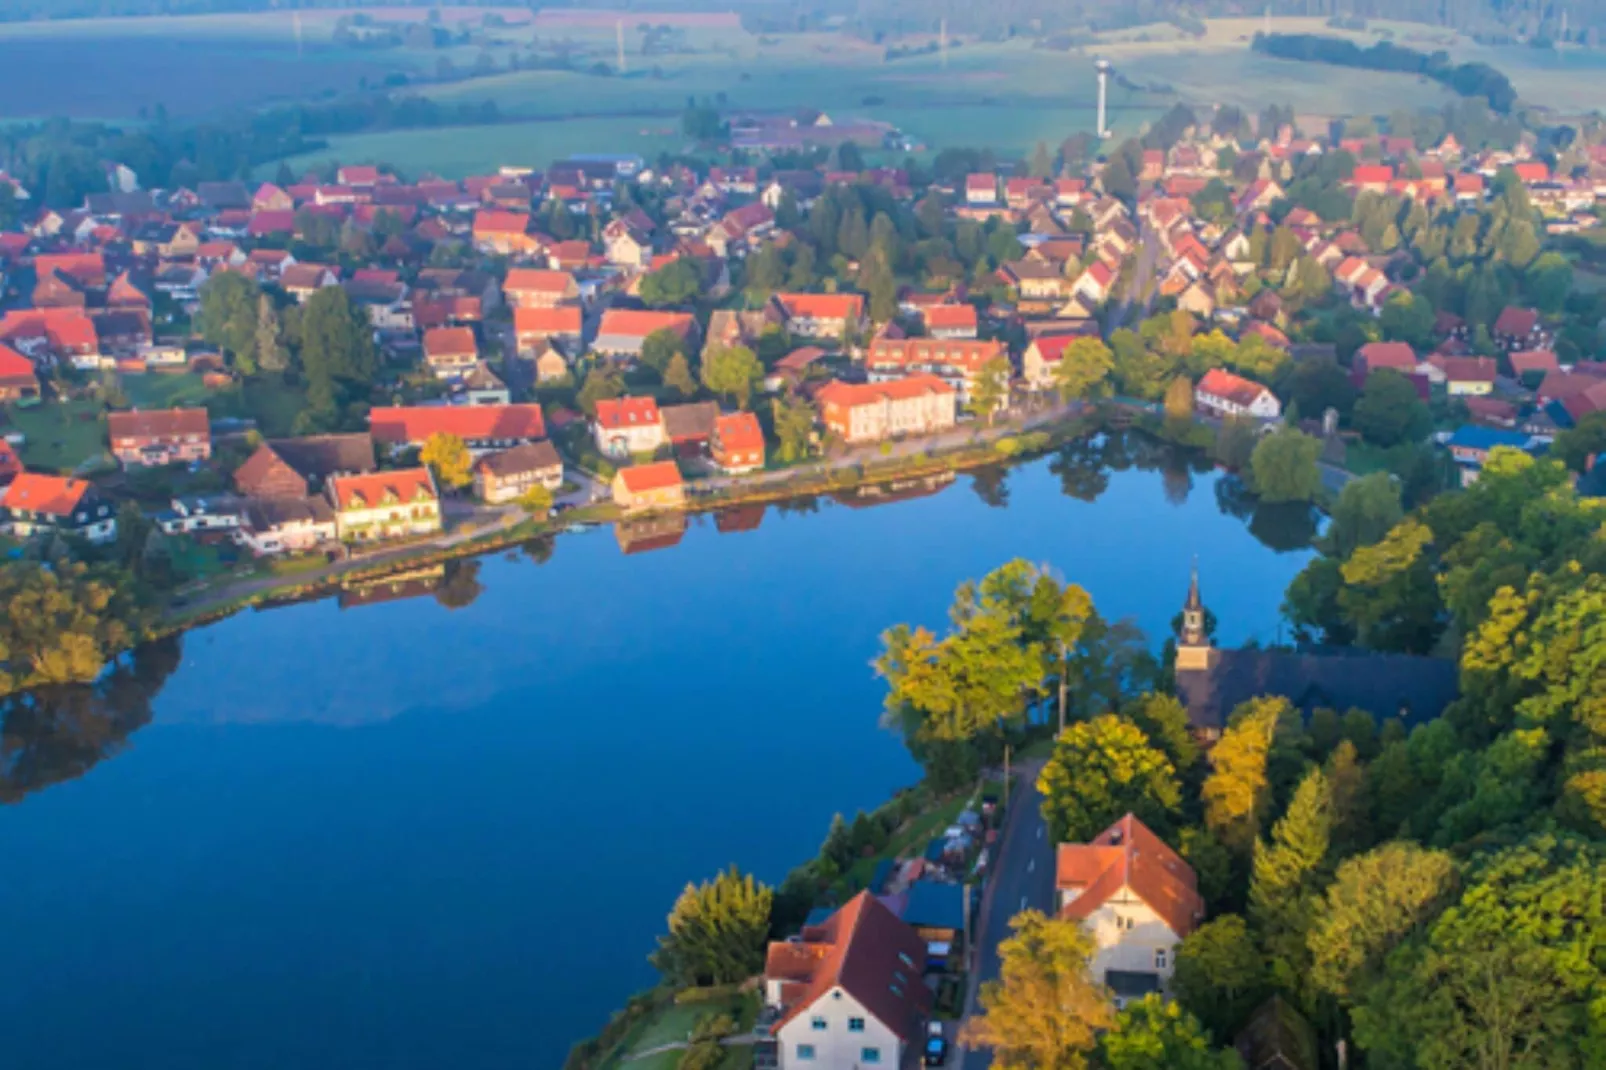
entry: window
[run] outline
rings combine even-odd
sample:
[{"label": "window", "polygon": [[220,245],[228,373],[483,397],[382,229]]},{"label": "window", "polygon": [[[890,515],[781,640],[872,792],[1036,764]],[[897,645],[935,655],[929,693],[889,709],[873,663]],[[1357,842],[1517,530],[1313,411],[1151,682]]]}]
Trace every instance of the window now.
[{"label": "window", "polygon": [[1156,969],[1166,969],[1168,964],[1168,951],[1165,949],[1156,949],[1154,953],[1154,965]]},{"label": "window", "polygon": [[799,1061],[813,1061],[815,1058],[815,1047],[811,1044],[798,1044],[796,1048],[796,1056]]},{"label": "window", "polygon": [[852,1033],[862,1033],[865,1029],[865,1020],[862,1018],[850,1018],[848,1021],[848,1031]]},{"label": "window", "polygon": [[815,1031],[825,1031],[828,1027],[827,1019],[822,1016],[814,1016],[811,1020],[811,1029]]},{"label": "window", "polygon": [[911,968],[915,967],[912,958],[907,953],[900,951],[898,954],[898,958],[907,966]]},{"label": "window", "polygon": [[881,1059],[881,1053],[879,1048],[869,1047],[861,1048],[860,1062],[867,1065],[874,1064],[879,1064]]}]

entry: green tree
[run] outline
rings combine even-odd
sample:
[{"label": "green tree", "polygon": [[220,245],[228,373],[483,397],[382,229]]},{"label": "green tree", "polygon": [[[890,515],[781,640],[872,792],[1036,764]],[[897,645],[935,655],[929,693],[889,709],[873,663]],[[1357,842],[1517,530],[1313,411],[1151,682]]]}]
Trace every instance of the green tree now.
[{"label": "green tree", "polygon": [[780,289],[785,282],[786,266],[780,250],[774,243],[767,243],[746,262],[746,289],[750,297],[762,301]]},{"label": "green tree", "polygon": [[1238,854],[1247,853],[1255,843],[1271,801],[1268,761],[1277,726],[1290,707],[1286,699],[1266,697],[1250,700],[1233,710],[1226,728],[1208,756],[1211,769],[1201,791],[1206,825],[1221,843]]},{"label": "green tree", "polygon": [[659,308],[684,305],[696,297],[702,289],[702,279],[696,263],[689,259],[679,258],[643,276],[639,291],[642,301],[650,307]]},{"label": "green tree", "polygon": [[1593,457],[1606,452],[1606,412],[1590,412],[1579,419],[1574,427],[1563,431],[1556,435],[1551,451],[1573,472],[1583,474],[1587,469]]},{"label": "green tree", "polygon": [[1043,815],[1055,842],[1086,842],[1130,811],[1149,827],[1162,831],[1169,827],[1180,802],[1180,789],[1173,764],[1135,724],[1117,715],[1108,714],[1071,726],[1058,738],[1053,754],[1041,772],[1037,787],[1043,796]]},{"label": "green tree", "polygon": [[1436,917],[1456,891],[1458,881],[1454,861],[1448,854],[1405,842],[1392,842],[1341,863],[1308,936],[1312,960],[1311,980],[1317,989],[1349,1005],[1374,983],[1389,952]]},{"label": "green tree", "polygon": [[308,383],[309,408],[317,421],[330,421],[336,418],[338,409],[351,396],[366,396],[377,370],[377,358],[371,328],[362,309],[351,304],[342,287],[324,287],[307,300],[300,318],[300,365]]},{"label": "green tree", "polygon": [[215,272],[199,290],[200,305],[196,325],[205,341],[222,348],[238,363],[242,358],[248,363],[252,363],[260,292],[255,282],[237,271]]},{"label": "green tree", "polygon": [[989,360],[979,370],[971,385],[967,405],[971,412],[986,419],[990,427],[999,410],[1007,405],[1009,398],[1011,364],[1007,356],[1000,355]]},{"label": "green tree", "polygon": [[15,560],[0,566],[0,596],[7,611],[0,621],[0,691],[8,693],[24,688],[66,684],[87,684],[97,679],[113,657],[133,645],[145,623],[145,614],[135,595],[132,579],[124,570],[104,565],[90,566],[63,556],[49,561]]},{"label": "green tree", "polygon": [[1409,380],[1393,369],[1381,369],[1368,376],[1353,411],[1354,427],[1367,441],[1383,447],[1423,440],[1431,429],[1431,415]]},{"label": "green tree", "polygon": [[1211,449],[1212,457],[1230,471],[1242,471],[1250,465],[1257,443],[1255,431],[1251,422],[1245,419],[1229,417],[1221,423]]},{"label": "green tree", "polygon": [[782,463],[795,463],[808,455],[814,422],[814,413],[806,402],[788,395],[774,400],[772,404],[773,425],[778,447],[777,456]]},{"label": "green tree", "polygon": [[1099,1043],[1100,1063],[1106,1070],[1242,1070],[1244,1064],[1235,1051],[1214,1049],[1199,1020],[1177,1003],[1168,1001],[1158,994],[1152,993],[1118,1011],[1114,1028],[1103,1034]]},{"label": "green tree", "polygon": [[1192,382],[1187,375],[1180,375],[1173,378],[1165,393],[1163,407],[1167,422],[1190,422],[1193,416],[1194,406],[1194,391]]},{"label": "green tree", "polygon": [[670,363],[676,355],[684,355],[687,349],[685,341],[679,333],[669,328],[661,328],[650,333],[643,340],[641,351],[641,363],[662,375],[666,374]]},{"label": "green tree", "polygon": [[1347,558],[1358,549],[1381,541],[1403,518],[1398,486],[1391,474],[1379,472],[1350,480],[1340,493],[1332,509],[1331,522],[1323,538],[1323,550],[1338,558]]},{"label": "green tree", "polygon": [[1108,992],[1089,977],[1088,962],[1094,950],[1092,938],[1075,920],[1050,918],[1032,909],[1011,918],[1012,935],[999,944],[1000,979],[982,984],[979,1000],[983,1014],[970,1018],[960,1034],[961,1043],[970,1048],[990,1048],[998,1070],[1085,1070],[1100,1033],[1116,1023]]},{"label": "green tree", "polygon": [[1053,159],[1045,142],[1039,140],[1036,145],[1028,167],[1029,176],[1038,179],[1046,179],[1052,177],[1054,172]]},{"label": "green tree", "polygon": [[462,488],[472,482],[472,457],[462,439],[449,433],[437,432],[429,436],[420,451],[419,458],[420,462],[430,467],[439,485],[452,490]]},{"label": "green tree", "polygon": [[773,899],[772,890],[732,867],[709,881],[697,886],[687,884],[669,914],[668,933],[662,936],[650,960],[669,983],[680,987],[737,983],[757,974],[763,966]]},{"label": "green tree", "polygon": [[1172,984],[1181,1004],[1199,1018],[1218,1041],[1230,1041],[1253,1010],[1267,994],[1269,985],[1261,952],[1244,919],[1236,915],[1227,914],[1208,921],[1186,937],[1177,952]]},{"label": "green tree", "polygon": [[691,372],[689,362],[685,353],[677,351],[670,359],[663,373],[663,382],[665,386],[674,391],[683,399],[689,399],[697,393],[697,384]]},{"label": "green tree", "polygon": [[1435,326],[1435,312],[1431,303],[1425,298],[1403,291],[1396,294],[1385,303],[1379,318],[1379,324],[1386,340],[1406,342],[1418,349],[1430,348],[1434,342]]},{"label": "green tree", "polygon": [[1326,778],[1321,770],[1312,768],[1302,780],[1284,817],[1275,825],[1270,841],[1257,842],[1254,852],[1248,914],[1265,950],[1274,982],[1285,991],[1298,994],[1307,992],[1310,965],[1306,939],[1319,909],[1319,894],[1324,882],[1332,826],[1331,799]]},{"label": "green tree", "polygon": [[702,377],[705,386],[714,393],[726,396],[740,409],[747,409],[753,393],[763,376],[763,367],[751,349],[740,345],[731,346],[711,345],[703,352]]},{"label": "green tree", "polygon": [[1250,467],[1256,492],[1265,502],[1308,502],[1315,498],[1321,487],[1321,476],[1317,462],[1322,450],[1320,440],[1291,428],[1283,428],[1261,439],[1251,455]]},{"label": "green tree", "polygon": [[263,372],[282,373],[288,366],[288,355],[283,344],[282,331],[276,306],[268,293],[259,295],[254,345],[255,366]]},{"label": "green tree", "polygon": [[1114,358],[1111,349],[1100,339],[1093,337],[1082,337],[1068,344],[1053,372],[1055,385],[1062,400],[1099,397],[1106,391],[1109,379],[1114,369]]},{"label": "green tree", "polygon": [[545,486],[536,482],[517,499],[521,507],[531,516],[544,519],[550,515],[554,502],[553,493]]},{"label": "green tree", "polygon": [[1125,707],[1123,711],[1140,730],[1157,746],[1161,748],[1179,773],[1191,769],[1200,756],[1200,750],[1191,730],[1191,723],[1186,709],[1178,699],[1172,695],[1151,692],[1143,695]]},{"label": "green tree", "polygon": [[622,379],[616,372],[612,372],[600,367],[593,367],[586,375],[577,397],[577,403],[586,414],[594,418],[596,414],[598,401],[622,397],[624,393],[624,384]]},{"label": "green tree", "polygon": [[884,653],[875,665],[889,683],[889,711],[907,711],[915,716],[918,734],[941,741],[960,742],[999,732],[1005,722],[1020,719],[1027,693],[1038,688],[1042,680],[1041,650],[1022,642],[1022,627],[1005,610],[985,607],[965,615],[949,635],[940,640],[926,630],[900,625],[883,634]]}]

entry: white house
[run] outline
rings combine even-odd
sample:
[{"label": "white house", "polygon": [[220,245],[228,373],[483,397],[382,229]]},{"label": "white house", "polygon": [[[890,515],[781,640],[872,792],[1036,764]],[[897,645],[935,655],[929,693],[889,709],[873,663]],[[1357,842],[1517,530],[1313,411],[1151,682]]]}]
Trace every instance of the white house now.
[{"label": "white house", "polygon": [[1167,992],[1178,946],[1204,919],[1204,903],[1197,891],[1195,873],[1187,863],[1130,812],[1087,844],[1059,844],[1056,867],[1056,905],[1060,916],[1080,921],[1094,938],[1096,949],[1089,968],[1093,978],[1113,990],[1118,1006],[1152,992]]},{"label": "white house", "polygon": [[661,413],[653,397],[625,397],[598,401],[593,433],[599,450],[607,457],[624,460],[634,455],[654,452],[668,442]]},{"label": "white house", "polygon": [[907,1047],[919,1042],[931,995],[924,982],[925,944],[915,931],[867,892],[860,892],[818,926],[806,926],[796,940],[770,943],[765,965],[765,1000],[779,1014],[772,1028],[779,1070],[828,1070],[903,1066]]},{"label": "white house", "polygon": [[1265,420],[1275,420],[1281,416],[1280,402],[1269,388],[1222,369],[1210,369],[1200,381],[1195,390],[1195,402],[1198,407],[1221,417],[1249,417]]}]

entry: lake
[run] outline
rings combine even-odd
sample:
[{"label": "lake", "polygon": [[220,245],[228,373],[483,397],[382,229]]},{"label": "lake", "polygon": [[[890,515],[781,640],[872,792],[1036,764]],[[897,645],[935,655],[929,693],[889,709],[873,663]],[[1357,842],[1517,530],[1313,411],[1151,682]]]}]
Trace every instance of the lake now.
[{"label": "lake", "polygon": [[0,747],[0,912],[7,929],[0,1012],[8,1070],[286,1068],[549,1068],[653,974],[645,959],[679,888],[733,862],[773,882],[816,851],[833,813],[873,807],[918,774],[898,739],[877,727],[882,688],[870,669],[880,631],[899,620],[940,625],[955,586],[1017,556],[1048,564],[1089,589],[1105,616],[1133,618],[1157,645],[1181,605],[1194,556],[1224,643],[1277,640],[1281,592],[1306,559],[1312,521],[1305,511],[1255,510],[1234,482],[1140,439],[1113,438],[870,509],[833,503],[692,519],[686,533],[659,525],[628,533],[629,554],[611,530],[586,532],[348,597],[245,613],[144,651],[102,689],[11,705]]}]

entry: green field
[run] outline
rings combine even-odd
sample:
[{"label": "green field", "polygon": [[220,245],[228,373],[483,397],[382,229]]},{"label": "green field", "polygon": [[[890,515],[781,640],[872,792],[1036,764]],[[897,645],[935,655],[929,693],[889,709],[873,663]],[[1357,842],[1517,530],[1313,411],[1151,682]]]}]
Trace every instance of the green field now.
[{"label": "green field", "polygon": [[5,409],[3,429],[7,433],[17,431],[26,435],[26,442],[17,450],[25,465],[38,470],[65,474],[71,472],[84,462],[107,452],[106,429],[99,402],[80,401],[43,405],[27,408],[12,406]]},{"label": "green field", "polygon": [[120,385],[131,406],[144,409],[155,409],[203,405],[210,393],[204,386],[200,374],[144,373],[121,376]]}]

